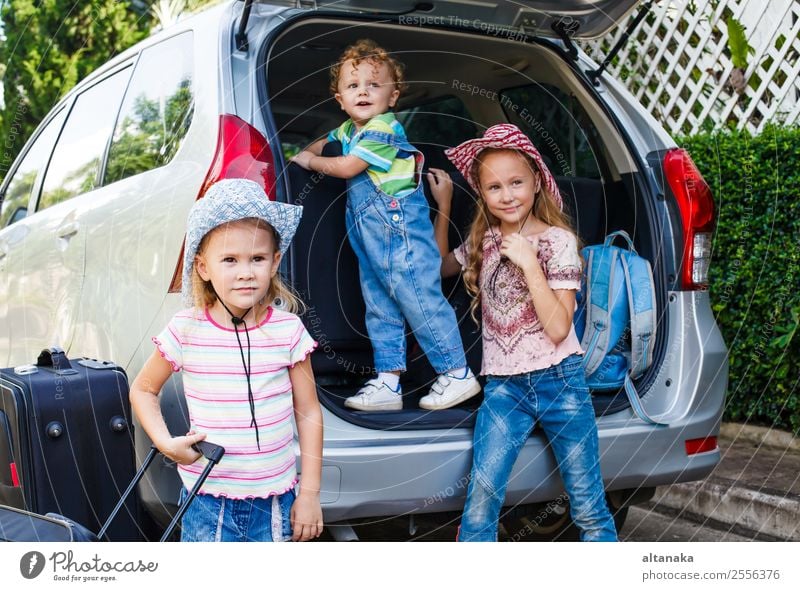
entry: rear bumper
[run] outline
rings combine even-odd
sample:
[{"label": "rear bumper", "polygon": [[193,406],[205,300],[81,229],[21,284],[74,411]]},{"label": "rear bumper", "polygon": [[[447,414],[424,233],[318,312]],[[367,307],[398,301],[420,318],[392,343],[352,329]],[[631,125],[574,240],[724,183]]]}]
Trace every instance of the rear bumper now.
[{"label": "rear bumper", "polygon": [[[463,508],[471,460],[471,442],[463,440],[407,446],[394,446],[332,450],[326,453],[322,496],[326,521],[338,521],[351,518],[396,515],[413,512],[459,511]],[[687,432],[697,426],[688,424],[666,428],[656,428],[643,425],[639,428],[628,428],[625,433],[600,430],[601,467],[607,490],[614,490],[654,486],[700,479],[708,475],[721,458],[718,450],[687,457],[684,446]],[[509,481],[506,498],[506,505],[549,501],[564,492],[556,462],[541,432],[533,434],[518,458]]]}]

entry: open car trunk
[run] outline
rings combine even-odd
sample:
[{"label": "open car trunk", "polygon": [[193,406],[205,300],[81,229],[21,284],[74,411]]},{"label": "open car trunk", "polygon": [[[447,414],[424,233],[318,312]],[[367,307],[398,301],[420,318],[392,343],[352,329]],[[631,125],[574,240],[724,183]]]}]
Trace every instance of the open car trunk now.
[{"label": "open car trunk", "polygon": [[[573,38],[589,39],[601,36],[614,28],[641,0],[483,0],[479,3],[472,0],[439,0],[435,2],[419,2],[415,0],[383,0],[379,3],[369,0],[313,0],[312,7],[322,10],[373,15],[377,17],[402,16],[416,23],[448,23],[478,30],[491,28],[493,33],[501,28],[508,30],[522,30],[531,35],[544,36],[556,36],[555,28],[565,27]],[[263,0],[271,4],[280,4],[292,7],[303,4],[295,0]]]},{"label": "open car trunk", "polygon": [[[424,153],[427,167],[442,167],[453,175],[455,188],[449,246],[454,249],[466,238],[476,198],[444,155],[444,149],[481,134],[486,127],[499,122],[513,122],[530,136],[554,174],[582,244],[600,244],[608,233],[623,228],[634,238],[638,251],[658,269],[656,239],[646,200],[652,198],[639,176],[637,164],[617,126],[597,100],[589,84],[581,80],[563,54],[553,43],[527,44],[495,36],[311,15],[289,23],[273,37],[265,53],[268,85],[263,97],[286,157],[323,136],[342,123],[345,116],[329,92],[329,67],[349,44],[360,38],[373,38],[405,64],[408,87],[395,110],[412,144]],[[481,399],[480,395],[452,410],[430,412],[418,409],[418,399],[425,394],[436,375],[409,331],[407,372],[403,375],[404,411],[367,413],[345,410],[343,403],[372,373],[372,351],[366,331],[357,262],[345,232],[346,185],[343,180],[311,173],[291,164],[285,168],[284,187],[291,202],[304,205],[304,214],[292,250],[292,282],[309,308],[304,322],[320,346],[311,358],[323,404],[348,421],[375,428],[394,429],[439,428],[470,425]],[[444,293],[456,311],[469,364],[476,373],[480,370],[481,352],[480,330],[469,315],[469,300],[460,277],[443,283]],[[629,406],[624,392],[594,395],[597,414],[612,413]],[[660,324],[666,326],[663,315],[666,286],[660,272],[655,272]],[[648,374],[656,372],[661,347],[657,341],[655,361]],[[426,185],[432,216],[436,207]],[[336,146],[328,144],[326,154],[334,155]],[[637,385],[647,385],[647,375]]]}]

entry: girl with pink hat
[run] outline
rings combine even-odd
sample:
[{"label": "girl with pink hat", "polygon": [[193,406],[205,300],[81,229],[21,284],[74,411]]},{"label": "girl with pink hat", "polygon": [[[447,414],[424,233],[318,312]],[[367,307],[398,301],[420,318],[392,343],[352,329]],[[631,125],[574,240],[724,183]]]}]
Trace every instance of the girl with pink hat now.
[{"label": "girl with pink hat", "polygon": [[440,206],[441,218],[436,223],[436,237],[443,257],[441,274],[446,277],[462,273],[472,299],[472,317],[481,306],[483,351],[482,373],[487,379],[474,433],[473,467],[458,539],[464,541],[496,541],[499,517],[509,476],[521,449],[537,421],[544,431],[557,461],[570,503],[571,516],[585,541],[616,541],[614,522],[607,506],[599,461],[598,439],[593,408],[582,368],[582,350],[571,323],[581,282],[581,264],[577,240],[562,209],[562,201],[556,182],[529,138],[513,125],[503,124],[490,127],[481,138],[470,140],[445,152],[480,198],[467,240],[452,252],[448,252],[446,219],[452,196],[452,182],[444,172],[436,170],[432,190]]}]

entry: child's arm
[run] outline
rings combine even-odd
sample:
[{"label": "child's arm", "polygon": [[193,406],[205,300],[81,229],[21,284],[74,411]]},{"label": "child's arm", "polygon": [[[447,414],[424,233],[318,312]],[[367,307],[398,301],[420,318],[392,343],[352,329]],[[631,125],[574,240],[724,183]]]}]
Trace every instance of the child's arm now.
[{"label": "child's arm", "polygon": [[442,259],[441,270],[441,276],[444,278],[452,277],[458,275],[462,271],[462,267],[456,258],[455,254],[451,251]]},{"label": "child's arm", "polygon": [[448,173],[442,169],[430,168],[427,176],[432,195],[437,205],[438,213],[434,223],[435,238],[443,259],[449,254],[448,234],[453,193],[452,180]]},{"label": "child's arm", "polygon": [[434,226],[435,238],[442,258],[441,271],[441,277],[449,277],[457,275],[462,269],[454,254],[449,249],[449,239],[448,235],[453,191],[451,178],[447,172],[441,169],[431,168],[427,175],[433,197],[437,204],[438,212]]},{"label": "child's arm", "polygon": [[300,445],[302,471],[300,485],[300,492],[291,509],[291,519],[294,541],[307,541],[320,535],[323,527],[323,520],[319,497],[321,482],[322,450],[323,434],[322,414],[317,396],[310,355],[288,370],[292,385],[294,410]]},{"label": "child's arm", "polygon": [[172,373],[172,366],[155,349],[132,384],[130,390],[130,399],[133,411],[139,419],[143,428],[155,446],[168,458],[181,464],[191,464],[200,459],[201,455],[190,446],[206,438],[205,434],[190,431],[186,436],[178,437],[172,437],[167,427],[162,415],[158,398],[160,390]]},{"label": "child's arm", "polygon": [[307,170],[310,170],[308,163],[310,159],[316,156],[321,156],[324,147],[327,142],[327,138],[323,138],[314,142],[306,148],[302,150],[290,159],[290,161],[295,163]]},{"label": "child's arm", "polygon": [[368,168],[369,164],[364,160],[354,155],[327,157],[315,154],[310,150],[304,150],[292,158],[292,161],[298,164],[305,169],[310,170],[339,178],[348,179],[356,176]]},{"label": "child's arm", "polygon": [[313,143],[307,148],[304,150],[310,152],[314,155],[319,156],[322,154],[323,149],[326,144],[328,140],[325,137]]},{"label": "child's arm", "polygon": [[546,276],[538,260],[538,239],[533,243],[518,233],[514,233],[504,238],[500,249],[501,253],[506,256],[523,271],[532,297],[534,308],[546,334],[556,344],[562,342],[569,335],[572,325],[572,320],[575,304],[575,292],[567,289],[558,289],[554,290],[549,287]]}]

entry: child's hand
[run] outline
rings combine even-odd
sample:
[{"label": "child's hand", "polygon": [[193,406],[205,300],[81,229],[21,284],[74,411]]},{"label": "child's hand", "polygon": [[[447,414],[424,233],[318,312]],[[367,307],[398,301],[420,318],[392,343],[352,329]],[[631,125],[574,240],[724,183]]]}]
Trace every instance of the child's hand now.
[{"label": "child's hand", "polygon": [[311,158],[312,158],[316,155],[307,150],[303,150],[291,158],[291,162],[295,163],[307,170],[311,170],[310,165]]},{"label": "child's hand", "polygon": [[163,445],[158,446],[159,450],[169,459],[183,465],[191,464],[197,461],[203,455],[192,448],[192,445],[207,438],[205,433],[197,433],[191,430],[185,436],[172,438]]},{"label": "child's hand", "polygon": [[430,168],[427,177],[429,182],[432,195],[436,203],[440,213],[449,214],[453,195],[453,185],[452,180],[448,173],[442,169]]},{"label": "child's hand", "polygon": [[293,533],[292,541],[307,541],[319,537],[323,529],[323,518],[318,493],[303,493],[301,487],[301,492],[291,507],[290,520]]},{"label": "child's hand", "polygon": [[503,238],[500,248],[500,253],[524,271],[532,268],[532,265],[538,265],[538,237],[526,238],[518,233],[514,233]]}]

